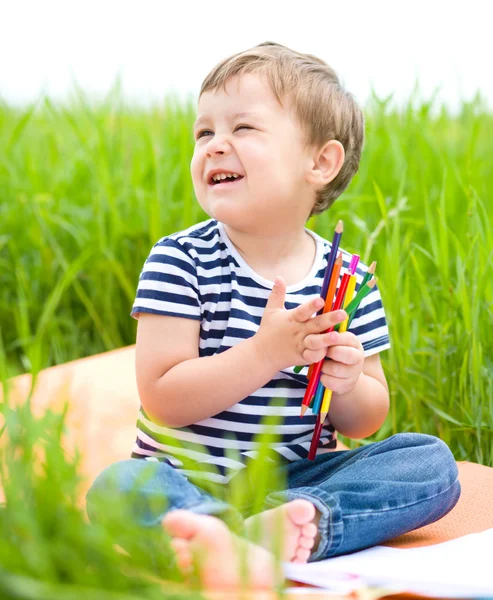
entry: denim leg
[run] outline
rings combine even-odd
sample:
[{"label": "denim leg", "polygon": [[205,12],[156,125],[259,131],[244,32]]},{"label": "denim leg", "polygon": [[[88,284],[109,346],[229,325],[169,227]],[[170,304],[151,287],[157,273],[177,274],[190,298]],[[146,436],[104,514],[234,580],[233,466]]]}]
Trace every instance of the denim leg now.
[{"label": "denim leg", "polygon": [[214,497],[192,483],[182,474],[165,462],[152,462],[141,459],[129,459],[114,463],[99,474],[86,495],[87,513],[92,522],[98,521],[113,498],[123,500],[129,515],[133,522],[144,527],[160,526],[161,520],[167,512],[177,509],[184,509],[197,513],[217,516],[226,522],[235,531],[243,531],[243,518],[232,506]]},{"label": "denim leg", "polygon": [[293,462],[286,466],[288,478],[288,490],[273,492],[266,497],[266,509],[297,498],[309,499],[320,512],[319,530],[321,535],[320,543],[311,556],[310,561],[336,556],[372,546],[433,522],[447,514],[457,503],[460,493],[457,465],[448,446],[438,438],[424,434],[402,433],[381,441],[353,450],[329,453],[318,455],[314,461],[302,460]]}]

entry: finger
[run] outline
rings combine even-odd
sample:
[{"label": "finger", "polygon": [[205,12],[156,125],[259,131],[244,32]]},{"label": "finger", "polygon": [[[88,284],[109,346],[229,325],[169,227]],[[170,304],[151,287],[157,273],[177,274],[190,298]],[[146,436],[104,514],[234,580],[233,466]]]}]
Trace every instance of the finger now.
[{"label": "finger", "polygon": [[306,336],[303,343],[306,348],[314,350],[324,348],[326,352],[328,345],[328,334],[324,333],[318,334],[310,334]]},{"label": "finger", "polygon": [[272,289],[267,300],[266,306],[266,310],[273,309],[284,309],[285,300],[286,292],[286,283],[282,277],[278,276],[275,281]]},{"label": "finger", "polygon": [[324,361],[322,368],[322,373],[328,376],[337,378],[346,379],[350,378],[354,373],[351,366],[331,360],[329,361]]},{"label": "finger", "polygon": [[335,393],[344,393],[348,387],[348,379],[335,377],[333,376],[322,374],[319,380],[326,389],[331,390]]},{"label": "finger", "polygon": [[304,362],[308,365],[322,361],[325,357],[325,347],[317,350],[306,349],[301,353]]},{"label": "finger", "polygon": [[321,315],[314,317],[309,321],[308,326],[309,333],[315,333],[324,332],[334,326],[344,321],[347,317],[347,313],[342,310],[338,310],[325,313]]},{"label": "finger", "polygon": [[349,346],[330,346],[327,350],[326,356],[334,361],[350,366],[359,364],[361,361],[361,352],[357,349],[353,347]]},{"label": "finger", "polygon": [[362,369],[362,365],[361,362],[353,364],[348,364],[335,360],[328,356],[324,361],[322,367],[322,372],[335,377],[346,378],[344,379],[352,378],[359,375]]},{"label": "finger", "polygon": [[324,306],[324,302],[322,298],[318,296],[292,310],[292,315],[294,319],[298,322],[305,322],[309,320],[314,314]]},{"label": "finger", "polygon": [[332,331],[328,336],[328,345],[333,346],[350,346],[356,348],[362,348],[361,343],[357,336],[350,332],[345,332],[341,333],[336,331]]}]

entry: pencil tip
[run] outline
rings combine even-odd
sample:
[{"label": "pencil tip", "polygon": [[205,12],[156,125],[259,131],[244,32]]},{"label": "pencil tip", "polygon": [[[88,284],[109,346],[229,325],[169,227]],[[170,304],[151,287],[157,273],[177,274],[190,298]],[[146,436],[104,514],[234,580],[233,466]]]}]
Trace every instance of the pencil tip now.
[{"label": "pencil tip", "polygon": [[303,417],[305,415],[307,408],[307,406],[306,405],[302,405],[301,410],[301,415],[299,416]]},{"label": "pencil tip", "polygon": [[371,280],[367,282],[368,287],[372,288],[371,289],[375,286],[377,282],[377,278],[372,278]]},{"label": "pencil tip", "polygon": [[326,418],[328,413],[326,412],[322,412],[324,413],[320,413],[320,419],[321,423],[325,423],[324,422]]},{"label": "pencil tip", "polygon": [[368,269],[368,272],[372,274],[374,274],[376,269],[377,262],[375,261],[374,260]]},{"label": "pencil tip", "polygon": [[336,262],[337,265],[342,265],[343,261],[343,257],[342,252],[340,252],[335,262]]},{"label": "pencil tip", "polygon": [[343,231],[343,221],[341,220],[339,220],[336,226],[336,230],[335,228],[336,233],[342,233]]}]

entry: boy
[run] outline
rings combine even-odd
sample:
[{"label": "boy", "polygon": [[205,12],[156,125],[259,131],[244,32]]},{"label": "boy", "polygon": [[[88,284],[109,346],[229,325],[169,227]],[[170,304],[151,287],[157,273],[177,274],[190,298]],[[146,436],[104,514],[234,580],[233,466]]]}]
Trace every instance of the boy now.
[{"label": "boy", "polygon": [[[268,42],[221,61],[206,78],[200,92],[191,172],[196,198],[210,219],[162,239],[153,248],[142,271],[132,314],[137,319],[136,368],[141,407],[133,459],[115,464],[98,477],[87,498],[90,518],[97,518],[93,500],[115,476],[122,494],[130,491],[149,460],[154,460],[152,477],[137,491],[144,502],[163,498],[162,508],[136,510],[135,519],[147,526],[162,526],[171,537],[180,567],[187,573],[196,549],[205,558],[200,570],[204,587],[227,587],[239,584],[238,543],[246,550],[251,587],[264,589],[275,583],[270,538],[276,519],[283,520],[283,560],[302,562],[330,557],[371,546],[441,518],[455,506],[460,493],[455,460],[446,445],[432,436],[405,433],[350,451],[336,451],[336,431],[351,438],[365,438],[379,430],[389,409],[388,387],[378,354],[391,346],[378,287],[365,298],[348,332],[324,334],[325,330],[346,318],[343,310],[315,317],[330,244],[304,226],[310,216],[324,212],[345,189],[358,168],[364,134],[363,114],[350,94],[343,90],[333,70],[320,59]],[[225,486],[257,453],[253,439],[261,430],[260,422],[266,415],[280,415],[279,440],[269,449],[282,463],[279,468],[287,479],[287,490],[274,490],[265,497],[265,511],[244,519],[231,506],[206,491],[206,481]],[[307,382],[305,370],[297,376],[292,367],[317,362],[327,356],[320,381],[334,394],[315,461],[306,460],[316,417],[308,413],[301,419],[299,413]],[[266,536],[257,545],[247,540],[259,523]],[[359,284],[367,268],[361,264],[357,272]],[[283,407],[273,406],[273,397],[283,397]],[[351,257],[343,251],[345,268]]]}]

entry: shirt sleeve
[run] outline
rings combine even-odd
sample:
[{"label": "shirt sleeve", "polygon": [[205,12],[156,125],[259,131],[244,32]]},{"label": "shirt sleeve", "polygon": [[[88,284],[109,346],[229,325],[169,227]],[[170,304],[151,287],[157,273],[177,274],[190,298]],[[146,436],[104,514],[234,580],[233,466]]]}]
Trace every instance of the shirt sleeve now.
[{"label": "shirt sleeve", "polygon": [[170,238],[163,238],[153,246],[140,274],[135,300],[130,315],[137,320],[140,313],[149,313],[182,317],[200,320],[201,314],[196,264],[194,260],[180,243]]},{"label": "shirt sleeve", "polygon": [[[391,347],[388,327],[380,293],[377,285],[375,285],[372,291],[364,298],[359,306],[351,323],[349,330],[359,338],[363,346],[365,357],[378,353]],[[356,287],[356,292],[358,292],[364,275],[358,277],[358,283]]]}]

